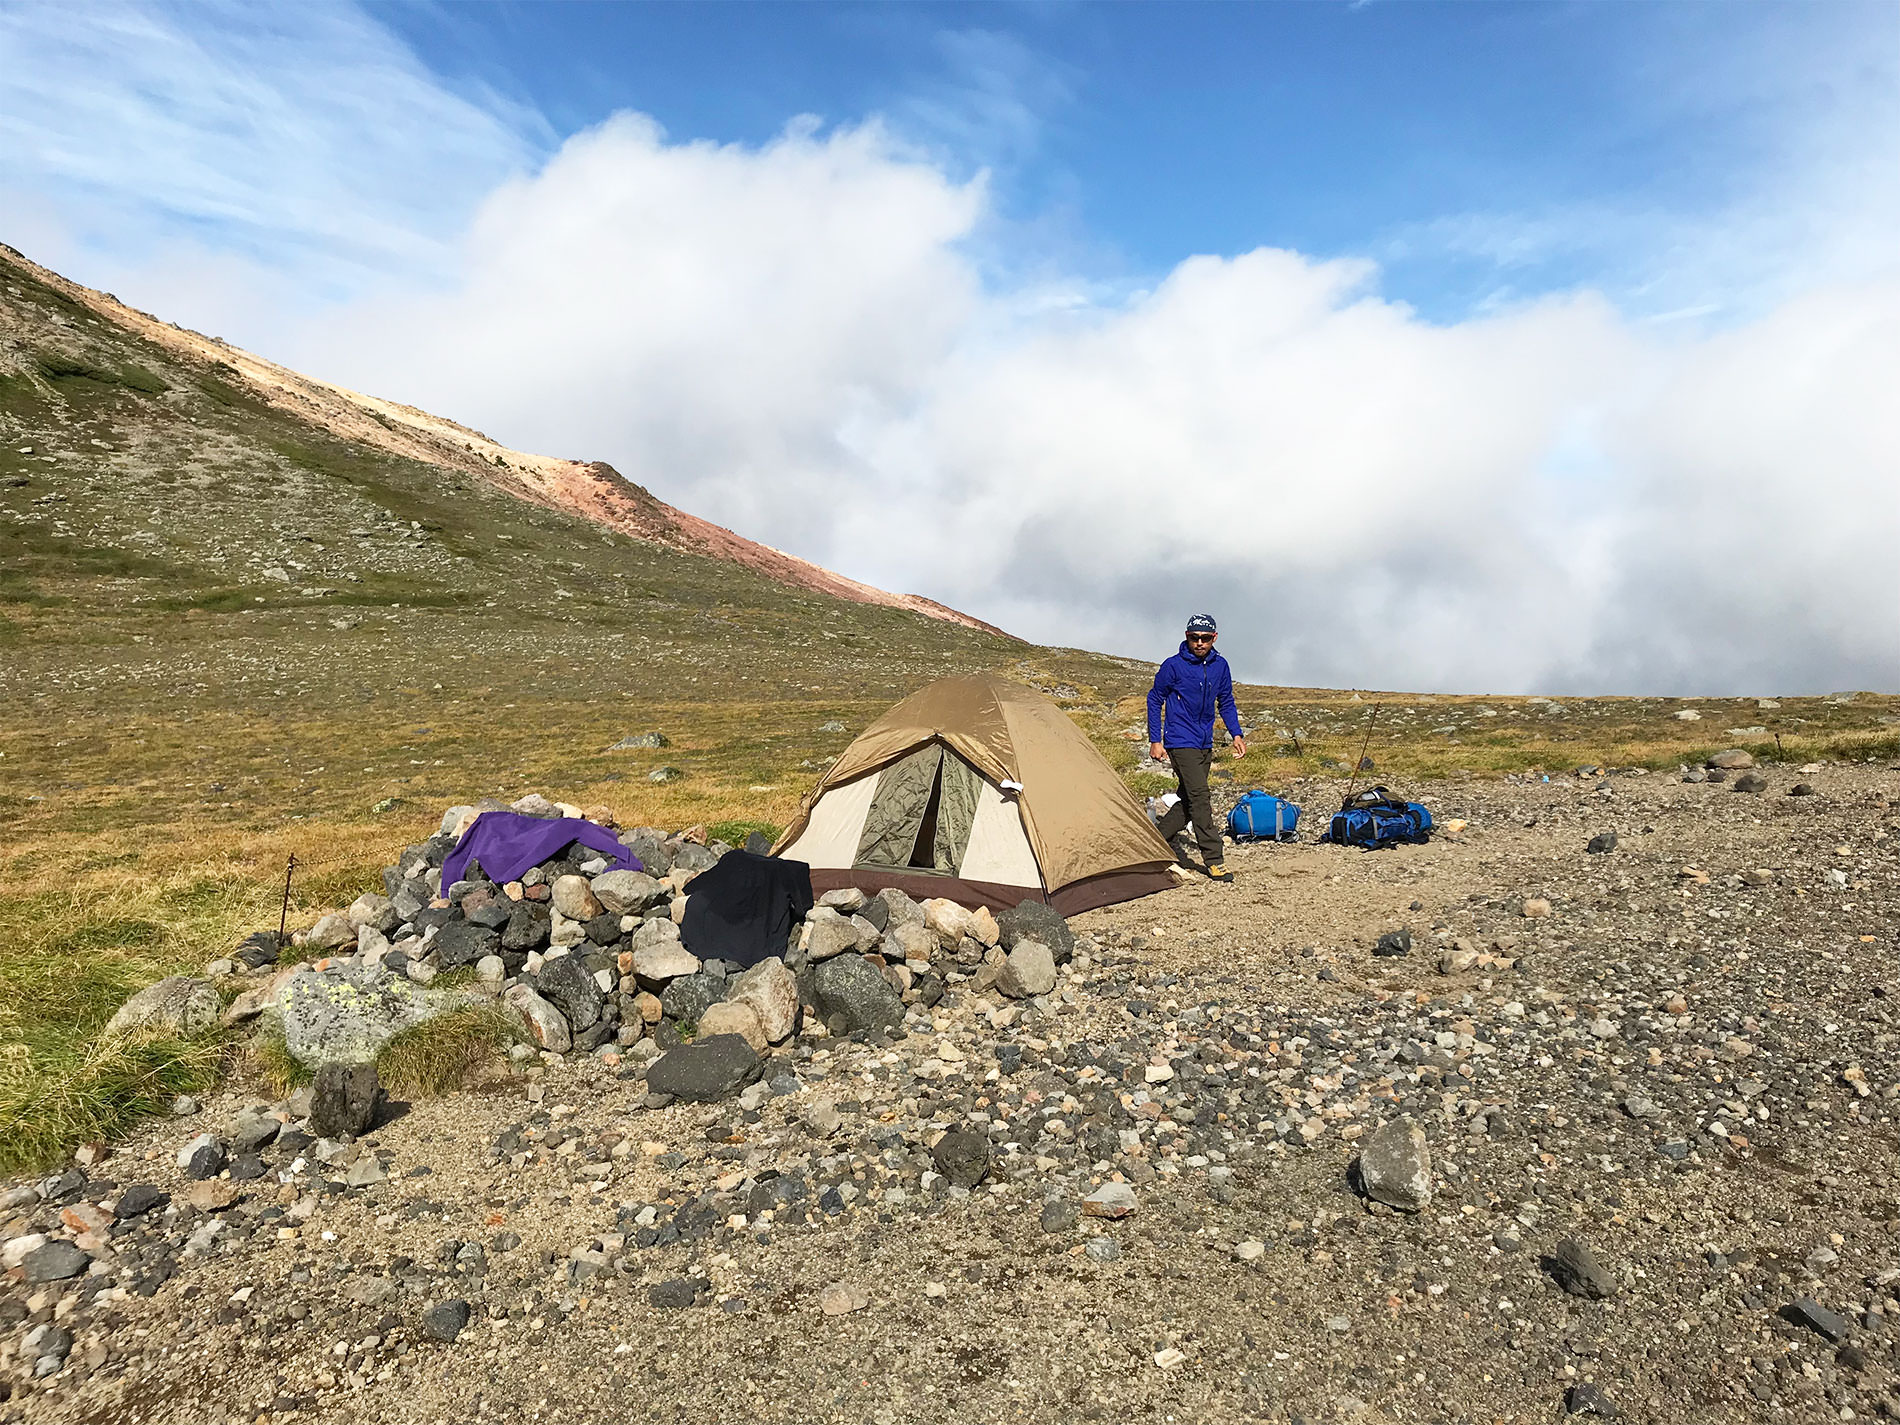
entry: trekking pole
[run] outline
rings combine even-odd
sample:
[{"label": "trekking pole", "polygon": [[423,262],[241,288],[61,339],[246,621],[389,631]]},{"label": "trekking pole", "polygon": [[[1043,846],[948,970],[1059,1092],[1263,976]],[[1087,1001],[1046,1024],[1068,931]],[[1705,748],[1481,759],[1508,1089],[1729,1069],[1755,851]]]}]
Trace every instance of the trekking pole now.
[{"label": "trekking pole", "polygon": [[298,862],[294,852],[289,855],[286,866],[285,882],[280,919],[280,925],[277,945],[280,955],[284,946],[291,887],[291,877],[293,869]]},{"label": "trekking pole", "polygon": [[1371,735],[1381,705],[1375,703],[1370,712],[1360,755],[1353,765],[1347,796],[1342,805],[1349,804],[1356,787],[1357,776],[1364,764]]}]

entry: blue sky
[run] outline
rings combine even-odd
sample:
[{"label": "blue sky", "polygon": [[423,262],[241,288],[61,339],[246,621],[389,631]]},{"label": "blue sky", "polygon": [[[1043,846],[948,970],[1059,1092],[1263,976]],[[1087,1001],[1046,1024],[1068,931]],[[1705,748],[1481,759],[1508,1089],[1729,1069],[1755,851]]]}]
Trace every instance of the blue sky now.
[{"label": "blue sky", "polygon": [[1742,691],[1892,685],[1900,673],[1900,609],[1881,574],[1900,539],[1900,411],[1887,392],[1900,361],[1900,8],[1889,4],[303,5],[15,2],[0,7],[0,241],[135,304],[323,377],[451,415],[525,449],[609,462],[671,502],[860,578],[933,596],[1040,640],[1143,653],[1170,646],[1184,609],[1223,609],[1224,644],[1245,676],[1289,683],[1492,690]]},{"label": "blue sky", "polygon": [[[1719,218],[1754,197],[1765,170],[1801,160],[1813,114],[1851,101],[1863,48],[1900,41],[1892,7],[1881,5],[1340,4],[1140,5],[391,5],[375,12],[445,79],[509,95],[564,137],[626,108],[652,114],[674,138],[760,144],[798,113],[846,123],[876,112],[954,169],[991,171],[1003,217],[1038,227],[1039,256],[1079,259],[1108,278],[1141,281],[1196,253],[1233,254],[1264,246],[1379,259],[1384,290],[1435,316],[1454,317],[1481,303],[1592,283],[1633,292],[1643,285],[1643,236]],[[1588,213],[1615,217],[1594,231]]]}]

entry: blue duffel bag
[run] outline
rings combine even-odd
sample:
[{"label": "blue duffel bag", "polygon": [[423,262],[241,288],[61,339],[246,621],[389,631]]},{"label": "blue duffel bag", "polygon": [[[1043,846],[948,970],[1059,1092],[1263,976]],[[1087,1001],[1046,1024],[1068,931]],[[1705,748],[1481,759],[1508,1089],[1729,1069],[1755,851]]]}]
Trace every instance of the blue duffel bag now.
[{"label": "blue duffel bag", "polygon": [[1421,844],[1428,840],[1433,826],[1431,814],[1423,805],[1396,798],[1385,787],[1372,787],[1347,799],[1340,812],[1333,816],[1323,841],[1375,850],[1397,844]]},{"label": "blue duffel bag", "polygon": [[1238,841],[1263,839],[1280,840],[1294,839],[1301,808],[1296,805],[1276,797],[1259,788],[1243,793],[1235,807],[1230,811],[1227,821],[1228,834]]}]

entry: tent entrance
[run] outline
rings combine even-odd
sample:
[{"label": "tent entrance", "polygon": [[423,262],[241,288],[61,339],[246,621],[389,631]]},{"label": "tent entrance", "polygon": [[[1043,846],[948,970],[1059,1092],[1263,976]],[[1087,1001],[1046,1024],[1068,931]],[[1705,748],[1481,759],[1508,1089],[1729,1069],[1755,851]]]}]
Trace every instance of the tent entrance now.
[{"label": "tent entrance", "polygon": [[967,851],[983,780],[973,767],[934,741],[889,766],[880,775],[866,813],[853,864],[860,867],[956,874]]}]

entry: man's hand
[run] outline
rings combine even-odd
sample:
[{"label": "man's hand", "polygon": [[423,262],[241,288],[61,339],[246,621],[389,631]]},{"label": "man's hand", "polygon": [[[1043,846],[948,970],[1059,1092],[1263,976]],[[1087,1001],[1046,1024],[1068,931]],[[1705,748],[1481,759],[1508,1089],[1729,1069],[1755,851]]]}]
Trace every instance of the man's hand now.
[{"label": "man's hand", "polygon": [[1166,753],[1162,743],[1157,741],[1150,744],[1149,754],[1152,760],[1159,761],[1166,761]]},{"label": "man's hand", "polygon": [[1231,739],[1232,755],[1236,759],[1244,757],[1246,751],[1246,743],[1244,737],[1237,736]]}]

